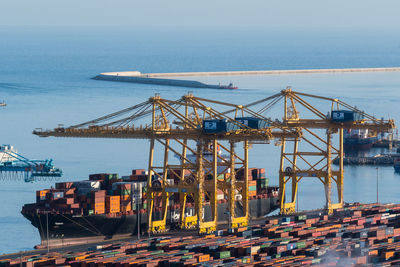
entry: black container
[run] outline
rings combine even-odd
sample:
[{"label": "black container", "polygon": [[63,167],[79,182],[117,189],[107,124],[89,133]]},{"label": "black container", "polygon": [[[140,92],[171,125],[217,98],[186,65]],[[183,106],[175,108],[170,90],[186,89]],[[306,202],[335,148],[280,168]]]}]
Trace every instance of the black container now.
[{"label": "black container", "polygon": [[235,120],[244,125],[244,126],[240,126],[240,128],[246,128],[245,126],[246,126],[253,129],[262,129],[270,127],[270,123],[269,123],[266,121],[258,118],[252,117],[236,117]]},{"label": "black container", "polygon": [[363,115],[357,112],[352,111],[348,110],[334,110],[336,111],[332,111],[332,113],[331,118],[333,122],[347,122],[358,121],[363,119]]},{"label": "black container", "polygon": [[237,130],[239,127],[237,124],[226,120],[227,119],[222,120],[218,120],[214,119],[215,120],[204,120],[203,123],[203,132],[208,133],[224,133]]}]

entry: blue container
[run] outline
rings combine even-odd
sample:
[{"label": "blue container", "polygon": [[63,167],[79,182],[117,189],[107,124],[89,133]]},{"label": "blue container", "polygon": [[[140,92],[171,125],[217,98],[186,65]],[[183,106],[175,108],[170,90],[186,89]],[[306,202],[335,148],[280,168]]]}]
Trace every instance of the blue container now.
[{"label": "blue container", "polygon": [[244,125],[247,126],[247,127],[242,126],[239,128],[245,128],[250,127],[248,128],[257,129],[262,129],[270,127],[270,124],[266,121],[258,118],[252,117],[236,117],[235,120]]},{"label": "blue container", "polygon": [[346,122],[359,121],[363,119],[363,115],[357,112],[352,111],[348,110],[334,110],[336,111],[332,111],[332,113],[331,118],[333,122]]},{"label": "blue container", "polygon": [[237,124],[230,122],[225,119],[223,120],[204,120],[203,123],[203,131],[206,133],[224,133],[237,130],[239,128]]},{"label": "blue container", "polygon": [[52,195],[53,199],[56,199],[63,198],[64,194],[64,192],[53,192]]},{"label": "blue container", "polygon": [[297,246],[297,244],[295,243],[291,243],[287,244],[287,250],[292,250],[296,248]]}]

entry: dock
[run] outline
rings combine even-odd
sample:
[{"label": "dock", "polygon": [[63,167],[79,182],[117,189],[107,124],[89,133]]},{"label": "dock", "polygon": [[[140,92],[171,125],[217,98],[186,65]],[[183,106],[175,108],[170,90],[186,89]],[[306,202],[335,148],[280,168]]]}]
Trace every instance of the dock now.
[{"label": "dock", "polygon": [[394,147],[396,148],[400,147],[400,140],[396,139],[392,140],[384,139],[373,144],[373,147],[382,148],[387,148],[389,149]]},{"label": "dock", "polygon": [[[400,157],[400,154],[380,154],[370,157],[361,157],[357,156],[353,157],[345,157],[343,160],[343,164],[346,165],[392,165],[394,164],[394,160],[396,157]],[[339,163],[339,159],[335,159],[332,164],[338,165]]]}]

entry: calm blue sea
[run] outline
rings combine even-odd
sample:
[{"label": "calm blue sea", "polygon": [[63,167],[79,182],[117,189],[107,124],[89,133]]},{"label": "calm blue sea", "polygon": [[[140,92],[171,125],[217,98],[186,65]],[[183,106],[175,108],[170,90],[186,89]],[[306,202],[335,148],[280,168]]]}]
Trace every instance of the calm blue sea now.
[{"label": "calm blue sea", "polygon": [[[323,68],[376,67],[400,66],[400,36],[388,31],[342,30],[267,29],[259,30],[206,29],[176,30],[172,29],[98,28],[10,28],[0,27],[0,100],[7,101],[7,107],[0,109],[0,143],[14,145],[21,154],[33,159],[53,158],[56,165],[64,170],[64,181],[86,179],[89,173],[100,172],[115,172],[124,175],[129,174],[131,169],[147,167],[148,142],[135,140],[38,138],[30,133],[36,128],[54,128],[59,124],[70,125],[98,117],[139,103],[158,93],[165,97],[177,99],[189,91],[199,96],[237,103],[246,103],[271,95],[288,86],[298,91],[340,98],[379,117],[390,116],[399,122],[400,72],[257,76],[208,77],[198,78],[204,82],[225,84],[232,82],[242,90],[234,91],[219,91],[208,89],[193,89],[97,81],[89,79],[101,72],[112,71],[137,70],[144,72],[167,72]],[[39,181],[27,184],[22,181],[1,180],[0,185],[0,254],[32,249],[40,240],[37,230],[19,213],[23,204],[35,201],[35,190],[51,187],[55,181]],[[345,167],[345,201],[373,202],[376,198],[376,169],[372,167]],[[270,146],[254,146],[250,155],[253,167],[265,167],[272,184],[277,184],[279,147]],[[314,180],[304,180],[299,189],[299,209],[319,208],[324,205],[323,186]],[[400,176],[395,174],[392,167],[379,167],[380,202],[398,202],[398,190],[400,183]]]}]

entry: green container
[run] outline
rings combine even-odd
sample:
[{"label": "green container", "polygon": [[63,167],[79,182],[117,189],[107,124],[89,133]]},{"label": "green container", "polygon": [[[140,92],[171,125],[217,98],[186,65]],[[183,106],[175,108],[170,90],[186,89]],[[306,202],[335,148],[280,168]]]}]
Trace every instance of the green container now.
[{"label": "green container", "polygon": [[306,242],[304,241],[300,241],[296,243],[297,248],[305,248],[306,246]]},{"label": "green container", "polygon": [[189,255],[184,255],[180,258],[184,260],[187,259],[192,259],[193,257],[193,255],[191,254]]},{"label": "green container", "polygon": [[229,258],[231,256],[230,251],[220,251],[222,252],[217,252],[217,257],[218,259],[222,259]]},{"label": "green container", "polygon": [[154,255],[164,253],[164,251],[162,250],[155,250],[157,251],[153,251],[149,254]]},{"label": "green container", "polygon": [[302,220],[306,220],[307,219],[307,215],[301,215],[297,216],[297,218],[298,221]]},{"label": "green container", "polygon": [[265,243],[261,245],[260,248],[266,248],[270,247],[272,243]]}]

